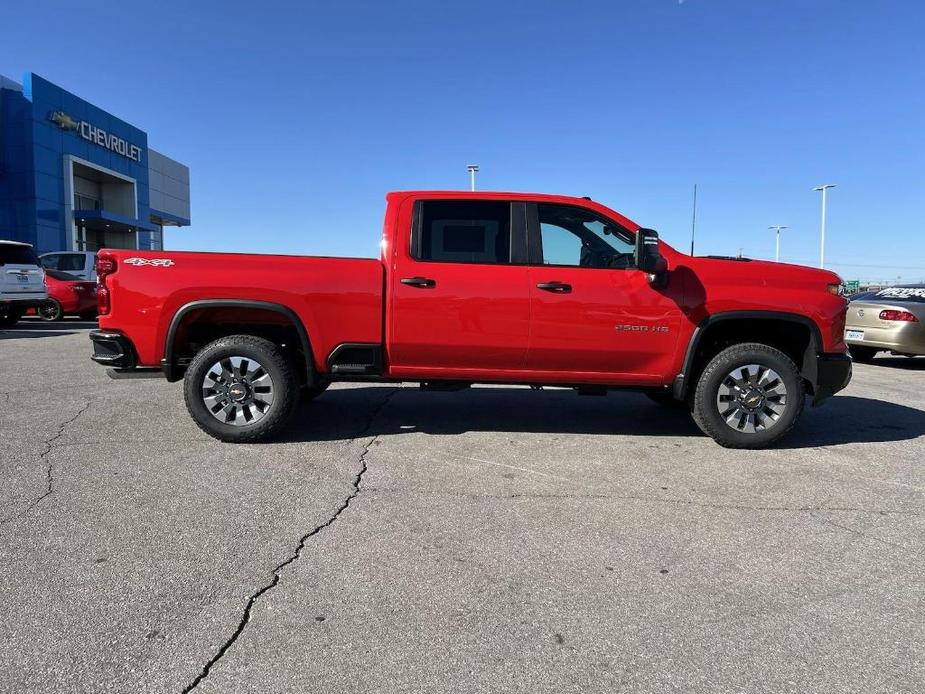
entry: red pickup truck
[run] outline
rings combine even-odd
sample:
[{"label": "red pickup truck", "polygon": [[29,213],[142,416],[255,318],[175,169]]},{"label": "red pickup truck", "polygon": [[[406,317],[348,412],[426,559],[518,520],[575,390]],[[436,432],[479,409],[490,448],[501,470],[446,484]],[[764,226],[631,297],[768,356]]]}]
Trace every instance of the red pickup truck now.
[{"label": "red pickup truck", "polygon": [[614,389],[640,389],[661,405],[689,407],[699,428],[725,447],[758,448],[772,444],[792,428],[809,394],[816,405],[848,385],[852,366],[843,337],[847,302],[839,293],[840,277],[825,270],[741,259],[685,256],[658,239],[658,234],[587,198],[532,194],[448,192],[397,192],[388,194],[380,260],[215,253],[102,250],[97,260],[100,330],[91,333],[95,361],[110,367],[115,377],[157,373],[172,381],[183,379],[186,404],[197,424],[212,437],[231,442],[257,441],[280,431],[292,414],[300,397],[316,397],[335,381],[415,381],[430,389],[460,389],[476,382],[574,387],[579,394],[602,394]]}]

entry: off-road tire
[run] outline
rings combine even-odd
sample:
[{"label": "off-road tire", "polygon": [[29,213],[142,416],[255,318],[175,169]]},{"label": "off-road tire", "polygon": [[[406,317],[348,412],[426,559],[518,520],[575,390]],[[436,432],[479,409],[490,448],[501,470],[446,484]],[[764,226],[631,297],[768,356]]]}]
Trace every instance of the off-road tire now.
[{"label": "off-road tire", "polygon": [[[759,449],[771,446],[790,432],[803,410],[805,395],[803,380],[794,362],[781,351],[762,343],[742,343],[730,347],[720,352],[707,364],[700,376],[694,395],[692,414],[695,422],[702,431],[725,448]],[[735,369],[753,364],[771,369],[778,374],[786,390],[786,404],[778,420],[766,429],[748,433],[733,428],[721,415],[717,402],[719,390],[727,376]]]},{"label": "off-road tire", "polygon": [[876,355],[880,350],[872,347],[856,346],[849,346],[849,352],[853,361],[866,364],[873,362]]},{"label": "off-road tire", "polygon": [[[266,339],[249,335],[232,335],[213,341],[201,349],[191,361],[184,378],[184,397],[188,411],[198,426],[209,435],[224,442],[237,443],[256,442],[270,438],[286,426],[298,404],[299,390],[298,381],[289,360],[278,346]],[[238,426],[219,421],[208,409],[203,398],[203,381],[209,371],[219,360],[236,356],[253,360],[260,364],[272,380],[274,399],[261,419],[252,423]]]},{"label": "off-road tire", "polygon": [[56,322],[63,319],[64,313],[61,303],[55,299],[49,298],[40,306],[36,310],[36,314],[42,321],[49,322]]}]

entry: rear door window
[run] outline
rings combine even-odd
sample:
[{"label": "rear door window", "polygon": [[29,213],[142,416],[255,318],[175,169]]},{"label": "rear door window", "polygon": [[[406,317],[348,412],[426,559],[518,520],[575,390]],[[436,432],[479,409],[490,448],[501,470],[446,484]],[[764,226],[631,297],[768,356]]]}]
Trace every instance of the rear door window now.
[{"label": "rear door window", "polygon": [[0,244],[0,265],[12,264],[13,265],[39,265],[39,261],[36,254],[31,246],[23,246],[11,244]]},{"label": "rear door window", "polygon": [[418,225],[413,242],[414,256],[417,260],[454,263],[505,264],[510,263],[511,233],[511,206],[509,202],[499,201],[476,201],[472,200],[452,201],[429,200],[420,203]]}]

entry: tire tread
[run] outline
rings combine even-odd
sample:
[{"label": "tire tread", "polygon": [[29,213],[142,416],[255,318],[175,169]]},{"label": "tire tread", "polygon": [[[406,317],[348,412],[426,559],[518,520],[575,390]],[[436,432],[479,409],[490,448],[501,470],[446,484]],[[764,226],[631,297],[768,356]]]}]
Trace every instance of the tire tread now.
[{"label": "tire tread", "polygon": [[[762,343],[739,343],[723,350],[713,357],[700,375],[694,395],[692,413],[693,419],[699,428],[723,447],[731,448],[754,449],[765,448],[772,445],[787,435],[798,421],[803,408],[805,393],[802,377],[793,361],[785,354],[778,349]],[[749,361],[756,351],[782,361],[796,385],[796,392],[791,392],[788,387],[788,403],[793,402],[796,408],[789,422],[779,429],[775,425],[772,436],[766,438],[756,434],[743,434],[750,438],[734,437],[735,432],[725,425],[718,426],[706,415],[707,409],[714,407],[715,393],[706,393],[710,380],[717,371],[730,369],[738,361]]]},{"label": "tire tread", "polygon": [[[285,427],[298,405],[298,390],[296,376],[290,361],[277,345],[263,338],[251,335],[239,334],[220,338],[206,345],[194,357],[187,370],[184,380],[184,398],[188,411],[199,428],[212,437],[225,442],[236,443],[252,443],[268,439]],[[264,367],[271,366],[279,372],[281,383],[275,384],[277,392],[274,400],[275,412],[271,412],[252,427],[226,427],[207,412],[203,415],[196,409],[201,403],[200,385],[203,375],[199,371],[207,361],[207,368],[218,359],[220,354],[230,348],[234,351],[245,348],[262,354]]]}]

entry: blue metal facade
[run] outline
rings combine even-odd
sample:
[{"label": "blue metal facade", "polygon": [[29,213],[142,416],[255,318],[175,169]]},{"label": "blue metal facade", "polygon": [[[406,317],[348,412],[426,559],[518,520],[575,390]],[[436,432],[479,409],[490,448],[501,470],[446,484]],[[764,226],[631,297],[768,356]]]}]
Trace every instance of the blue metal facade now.
[{"label": "blue metal facade", "polygon": [[129,225],[138,231],[138,245],[144,249],[151,241],[151,232],[158,228],[150,222],[148,149],[146,133],[35,74],[30,73],[25,76],[20,92],[11,81],[0,82],[0,238],[32,242],[38,252],[72,249],[74,232],[73,203],[70,199],[71,183],[68,179],[70,155],[84,162],[133,179],[136,192],[136,214],[115,219],[122,225]]}]

